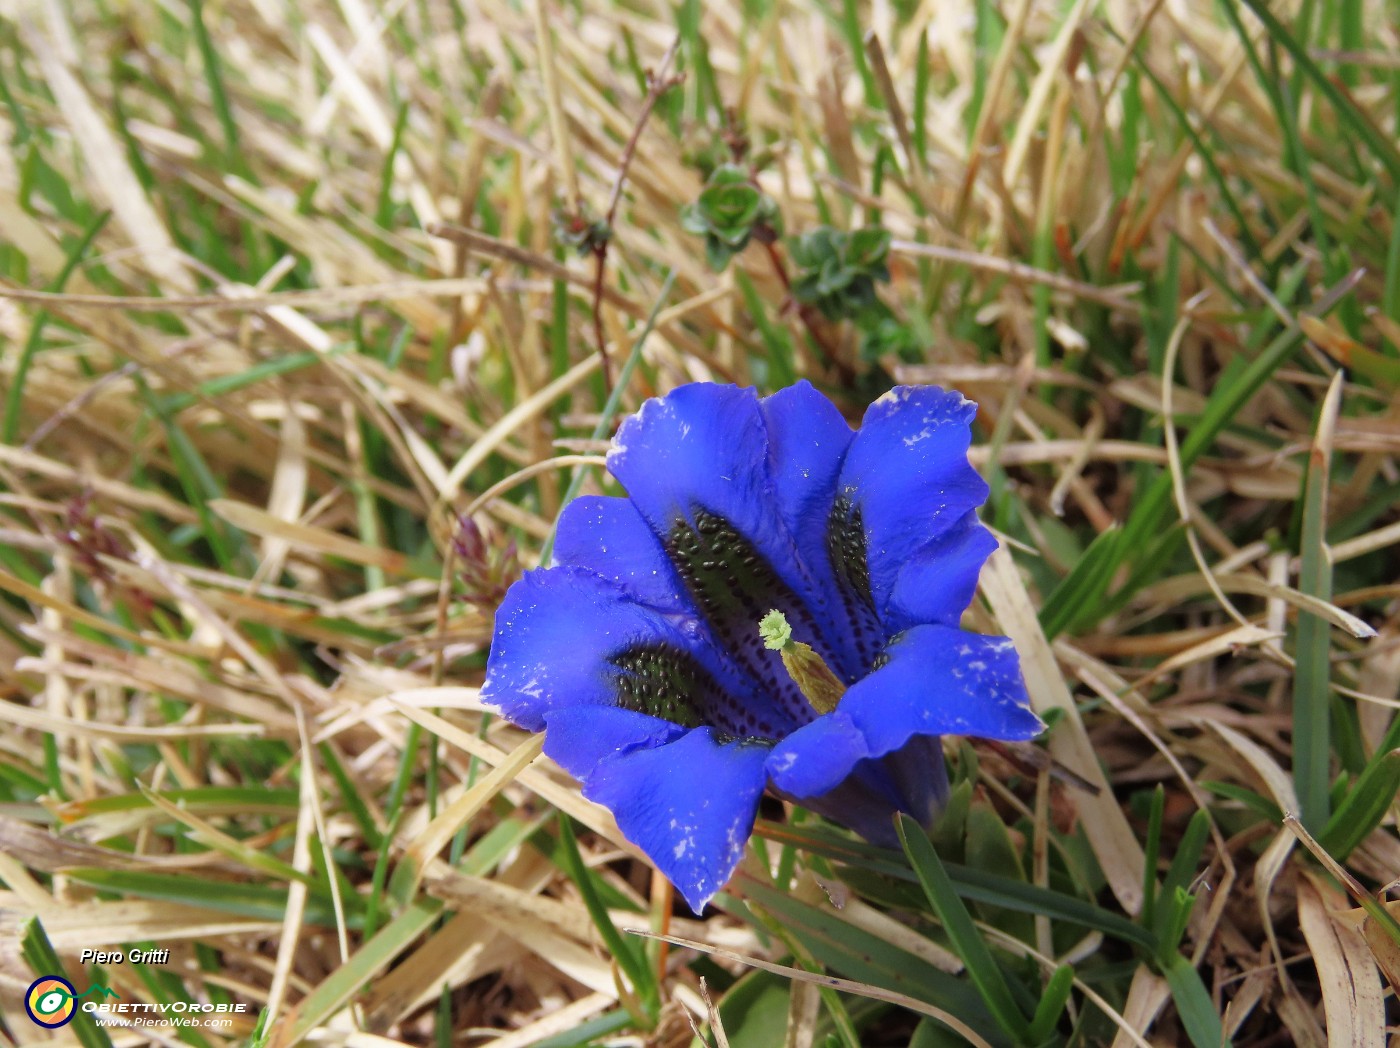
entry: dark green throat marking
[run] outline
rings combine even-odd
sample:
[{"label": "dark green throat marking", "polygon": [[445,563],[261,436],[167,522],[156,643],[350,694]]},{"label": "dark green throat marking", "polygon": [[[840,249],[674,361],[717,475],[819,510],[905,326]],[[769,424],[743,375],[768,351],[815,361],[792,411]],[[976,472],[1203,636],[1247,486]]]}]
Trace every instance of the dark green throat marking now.
[{"label": "dark green throat marking", "polygon": [[635,645],[608,660],[614,669],[613,680],[617,706],[666,720],[687,728],[707,725],[716,728],[720,742],[740,740],[771,743],[781,732],[779,723],[762,711],[748,708],[725,690],[696,658],[687,652],[661,643]]},{"label": "dark green throat marking", "polygon": [[697,508],[693,511],[694,527],[681,517],[672,524],[666,543],[666,549],[680,576],[708,619],[715,625],[743,619],[745,635],[752,634],[755,624],[777,601],[796,602],[796,597],[754,546],[725,519],[706,510]]},{"label": "dark green throat marking", "polygon": [[883,642],[883,631],[878,620],[868,564],[868,547],[861,508],[845,493],[834,499],[826,530],[826,549],[848,625],[849,633],[863,663],[869,668]]},{"label": "dark green throat marking", "polygon": [[839,583],[852,594],[859,598],[873,611],[874,605],[867,560],[867,542],[860,508],[847,495],[840,495],[834,502],[828,521],[826,536],[826,546],[831,565]]},{"label": "dark green throat marking", "polygon": [[759,620],[773,608],[781,609],[800,636],[816,640],[821,636],[809,610],[758,549],[726,519],[700,507],[692,507],[691,520],[679,516],[671,525],[665,544],[668,557],[718,641],[765,691],[777,698],[786,718],[800,725],[812,717],[805,699],[764,646],[756,628]]},{"label": "dark green throat marking", "polygon": [[610,662],[617,670],[615,677],[617,706],[667,720],[685,727],[697,727],[704,723],[705,697],[719,690],[708,672],[692,657],[684,652],[658,644],[633,647],[611,658]]}]

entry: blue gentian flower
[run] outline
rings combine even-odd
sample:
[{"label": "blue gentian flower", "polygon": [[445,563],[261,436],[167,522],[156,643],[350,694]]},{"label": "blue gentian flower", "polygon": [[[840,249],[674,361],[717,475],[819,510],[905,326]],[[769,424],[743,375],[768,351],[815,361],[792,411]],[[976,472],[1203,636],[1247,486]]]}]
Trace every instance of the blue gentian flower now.
[{"label": "blue gentian flower", "polygon": [[499,610],[482,697],[528,731],[546,731],[545,752],[582,782],[584,795],[612,810],[621,829],[672,881],[696,912],[723,886],[740,860],[765,788],[840,822],[876,843],[895,844],[892,815],[903,810],[927,825],[942,806],[948,787],[938,735],[951,734],[1006,740],[1028,740],[1044,727],[1029,708],[1012,641],[963,631],[958,625],[996,541],[975,516],[989,489],[966,460],[975,403],[937,387],[898,387],[875,402],[854,434],[832,402],[804,382],[761,399],[750,389],[696,382],[649,401],[618,429],[607,463],[629,497],[578,497],[558,521],[553,566],[528,573],[510,589]]}]

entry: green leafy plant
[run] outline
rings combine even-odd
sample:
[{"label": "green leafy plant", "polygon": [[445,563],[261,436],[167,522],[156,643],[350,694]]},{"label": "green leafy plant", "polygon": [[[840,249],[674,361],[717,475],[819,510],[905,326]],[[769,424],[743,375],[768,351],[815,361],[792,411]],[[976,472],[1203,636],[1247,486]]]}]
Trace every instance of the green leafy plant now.
[{"label": "green leafy plant", "polygon": [[889,232],[879,227],[865,227],[849,232],[821,226],[791,241],[791,255],[800,271],[793,281],[792,293],[799,302],[812,305],[829,320],[859,320],[873,312],[883,318],[889,312],[877,295],[875,285],[889,281],[890,275],[887,263],[891,239]]},{"label": "green leafy plant", "polygon": [[799,270],[792,283],[793,299],[818,311],[825,318],[832,321],[851,320],[859,334],[861,355],[869,361],[890,354],[909,360],[918,358],[919,342],[916,334],[878,295],[877,284],[890,282],[888,259],[892,235],[880,226],[867,226],[848,232],[821,226],[790,241],[791,255]]},{"label": "green leafy plant", "polygon": [[722,271],[731,259],[755,239],[762,243],[773,243],[782,233],[782,221],[777,202],[756,185],[747,171],[737,165],[724,164],[714,170],[697,200],[681,209],[681,225],[688,232],[705,237],[706,258],[711,268],[717,272]]}]

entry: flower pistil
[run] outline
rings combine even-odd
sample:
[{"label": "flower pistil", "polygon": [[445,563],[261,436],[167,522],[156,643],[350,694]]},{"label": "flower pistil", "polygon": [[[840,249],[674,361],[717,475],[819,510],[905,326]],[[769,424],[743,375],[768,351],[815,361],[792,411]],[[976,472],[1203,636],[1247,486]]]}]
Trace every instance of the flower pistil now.
[{"label": "flower pistil", "polygon": [[834,711],[847,687],[836,675],[812,646],[792,639],[792,629],[781,611],[773,609],[759,622],[759,631],[766,648],[779,652],[785,669],[790,677],[816,712],[821,716]]}]

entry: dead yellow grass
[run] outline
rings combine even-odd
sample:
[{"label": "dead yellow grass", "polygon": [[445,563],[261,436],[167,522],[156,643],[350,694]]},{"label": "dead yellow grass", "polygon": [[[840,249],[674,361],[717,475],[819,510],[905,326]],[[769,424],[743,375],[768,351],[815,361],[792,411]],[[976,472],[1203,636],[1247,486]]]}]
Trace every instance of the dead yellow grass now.
[{"label": "dead yellow grass", "polygon": [[[17,945],[28,916],[69,964],[81,947],[150,942],[171,948],[166,972],[186,995],[230,994],[255,1010],[210,1044],[246,1044],[258,1009],[273,1009],[266,1044],[433,1044],[438,1008],[457,1043],[524,1047],[636,1004],[575,888],[550,857],[524,842],[564,811],[588,829],[585,862],[599,872],[619,924],[702,940],[732,954],[776,958],[775,941],[726,913],[702,923],[671,916],[671,899],[604,813],[517,730],[489,719],[476,698],[494,607],[451,595],[455,513],[471,511],[497,553],[513,537],[533,565],[576,469],[597,490],[601,362],[594,349],[593,263],[555,250],[551,215],[604,215],[629,157],[597,320],[616,375],[657,298],[665,273],[676,274],[621,407],[689,379],[773,382],[766,326],[792,346],[792,372],[829,382],[845,368],[862,376],[838,394],[855,414],[887,378],[955,385],[981,404],[979,466],[1000,471],[1032,573],[1003,547],[983,577],[986,626],[1016,638],[1040,710],[1064,714],[1049,752],[1100,793],[1023,780],[989,756],[983,790],[1048,848],[1051,823],[1081,823],[1107,886],[1106,902],[1133,916],[1143,906],[1143,812],[1129,797],[1152,783],[1166,789],[1168,843],[1199,804],[1230,808],[1214,832],[1187,956],[1201,971],[1227,1036],[1261,1044],[1281,1025],[1300,1044],[1375,1035],[1393,1005],[1343,899],[1304,867],[1284,826],[1230,830],[1242,809],[1199,788],[1208,780],[1249,788],[1287,812],[1296,809],[1288,734],[1293,659],[1284,640],[1301,612],[1333,625],[1331,677],[1368,753],[1387,736],[1400,680],[1394,509],[1400,409],[1364,353],[1394,361],[1384,264],[1393,222],[1374,186],[1352,177],[1344,144],[1300,130],[1312,159],[1311,187],[1280,159],[1283,130],[1237,36],[1222,32],[1209,3],[1010,4],[991,53],[975,44],[972,2],[879,4],[864,12],[866,44],[858,56],[833,15],[812,5],[695,4],[719,95],[737,127],[720,127],[688,38],[677,55],[685,75],[627,150],[646,99],[640,68],[655,65],[678,38],[668,8],[233,0],[203,6],[218,72],[200,50],[199,5],[16,4],[0,25],[0,394],[13,395],[15,440],[0,446],[0,1005],[14,1043],[42,1041],[19,997],[31,979]],[[849,331],[827,331],[839,358],[827,361],[783,313],[783,279],[756,248],[717,277],[677,209],[699,192],[697,161],[741,128],[790,229],[858,224],[873,210],[896,237],[890,299],[928,334],[921,360],[860,359]],[[1056,578],[1131,509],[1147,466],[1175,471],[1173,523],[1189,533],[1194,566],[1164,569],[1094,627],[1047,640],[1036,617]],[[1187,432],[1232,361],[1253,359],[1252,311],[1272,310],[1312,341],[1240,408],[1230,429],[1184,470],[1172,424]],[[1313,450],[1336,463],[1330,521],[1361,521],[1331,548],[1331,598],[1306,591],[1281,535]],[[690,952],[651,954],[662,973],[663,1021],[650,1035],[620,1023],[619,1043],[683,1044],[710,1018]],[[1115,1044],[1185,1040],[1166,984],[1140,957],[1129,993],[1097,1006],[1118,1023]],[[1358,339],[1315,306],[1329,288],[1304,197],[1352,235]],[[1246,258],[1237,227],[1203,161],[1130,56],[1134,41],[1195,132],[1210,143],[1251,217],[1277,234]],[[1348,865],[1375,885],[1400,876],[1400,848],[1391,814]],[[1379,77],[1355,91],[1356,103],[1393,133],[1395,99]],[[111,986],[133,1001],[174,994],[125,968],[108,968]],[[817,998],[795,994],[792,1043],[813,1044]],[[1281,299],[1262,266],[1291,259],[1282,275],[1319,295]],[[172,873],[201,900],[121,876]],[[255,883],[266,895],[220,910],[220,895]],[[931,91],[913,101],[922,34]],[[109,215],[75,266],[66,263],[85,230]],[[1147,137],[1115,158],[1136,119]],[[1330,428],[1313,437],[1330,383]]]}]

